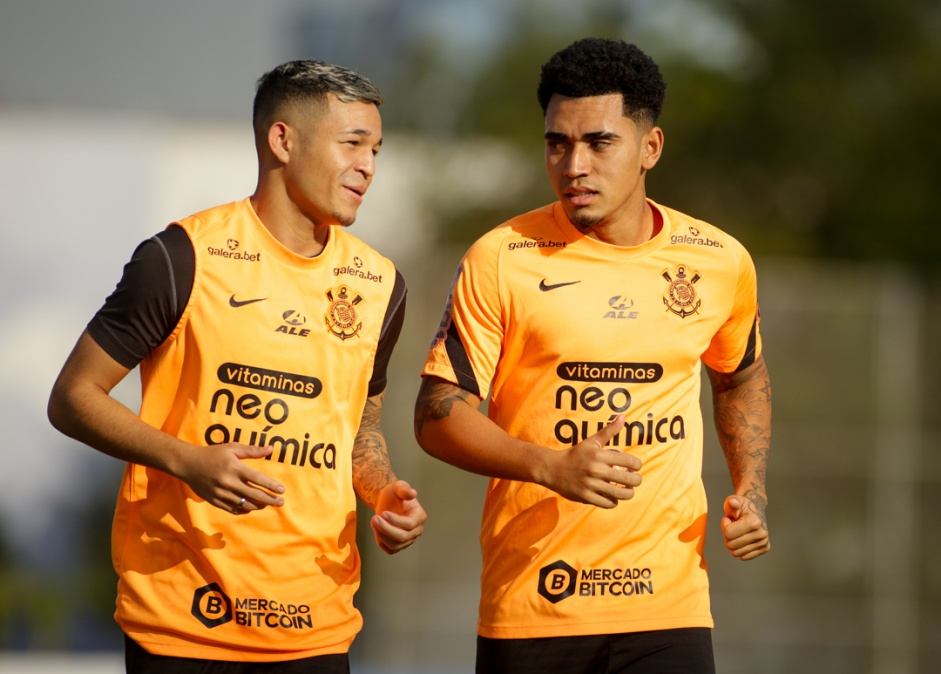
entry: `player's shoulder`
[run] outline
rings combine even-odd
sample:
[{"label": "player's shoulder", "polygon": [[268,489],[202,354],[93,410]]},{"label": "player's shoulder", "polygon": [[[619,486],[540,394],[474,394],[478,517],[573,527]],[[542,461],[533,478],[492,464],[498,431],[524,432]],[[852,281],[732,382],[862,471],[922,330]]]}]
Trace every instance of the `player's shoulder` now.
[{"label": "player's shoulder", "polygon": [[737,257],[749,255],[743,244],[732,235],[715,225],[672,208],[658,204],[654,204],[665,216],[669,233],[670,245],[687,246],[706,252],[724,253]]},{"label": "player's shoulder", "polygon": [[549,204],[516,216],[496,226],[479,237],[468,251],[468,257],[473,258],[482,256],[501,255],[508,252],[557,247],[562,249],[567,243],[557,223],[553,205]]},{"label": "player's shoulder", "polygon": [[335,226],[330,228],[330,236],[335,237],[333,250],[335,255],[340,258],[339,262],[351,257],[352,263],[357,266],[367,261],[392,268],[396,268],[394,262],[384,254],[349,231],[345,228]]},{"label": "player's shoulder", "polygon": [[193,238],[197,238],[217,228],[224,227],[235,218],[246,217],[246,210],[251,208],[246,198],[245,200],[233,202],[212,207],[198,212],[172,223],[181,227]]}]

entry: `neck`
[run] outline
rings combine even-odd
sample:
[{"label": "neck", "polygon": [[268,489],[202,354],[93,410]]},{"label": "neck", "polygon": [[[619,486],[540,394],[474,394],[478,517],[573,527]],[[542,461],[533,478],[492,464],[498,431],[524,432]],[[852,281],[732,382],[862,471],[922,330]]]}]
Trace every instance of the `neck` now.
[{"label": "neck", "polygon": [[663,226],[662,217],[658,211],[650,206],[645,198],[633,212],[626,213],[616,220],[602,222],[588,230],[587,235],[608,244],[624,247],[635,247],[643,244],[656,236],[661,230]]},{"label": "neck", "polygon": [[329,226],[315,222],[303,214],[294,202],[289,199],[283,189],[278,190],[265,181],[260,181],[250,202],[259,219],[272,236],[281,244],[296,254],[306,257],[313,257],[319,254],[326,244],[329,234]]}]

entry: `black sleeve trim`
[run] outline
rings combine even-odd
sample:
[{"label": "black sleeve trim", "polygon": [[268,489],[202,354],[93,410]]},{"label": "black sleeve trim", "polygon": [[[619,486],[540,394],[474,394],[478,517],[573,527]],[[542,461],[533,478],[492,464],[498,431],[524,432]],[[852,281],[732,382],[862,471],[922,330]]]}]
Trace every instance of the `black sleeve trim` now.
[{"label": "black sleeve trim", "polygon": [[133,368],[170,336],[181,318],[192,290],[195,271],[195,252],[186,232],[180,226],[172,226],[140,244],[124,269],[123,275],[115,290],[87,326],[88,333],[110,356],[125,367]]},{"label": "black sleeve trim", "polygon": [[383,392],[387,385],[387,374],[388,364],[404,323],[407,289],[404,277],[397,269],[395,280],[380,334],[372,375],[368,388],[368,396],[372,397]]},{"label": "black sleeve trim", "polygon": [[751,329],[748,340],[745,353],[742,360],[734,372],[739,372],[754,364],[756,360],[757,336],[758,317],[757,312]]},{"label": "black sleeve trim", "polygon": [[445,348],[449,358],[452,369],[456,376],[458,385],[462,388],[480,398],[481,396],[480,389],[476,378],[473,374],[473,368],[455,324],[452,320],[448,329],[445,341]]}]

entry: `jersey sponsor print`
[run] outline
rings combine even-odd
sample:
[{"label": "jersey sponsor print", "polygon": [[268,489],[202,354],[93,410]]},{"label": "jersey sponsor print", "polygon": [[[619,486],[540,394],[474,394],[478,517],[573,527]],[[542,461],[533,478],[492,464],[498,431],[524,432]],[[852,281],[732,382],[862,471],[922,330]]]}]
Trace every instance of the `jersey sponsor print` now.
[{"label": "jersey sponsor print", "polygon": [[539,485],[492,478],[486,493],[481,534],[483,566],[478,633],[487,638],[525,638],[712,626],[703,545],[707,512],[701,477],[703,423],[699,406],[701,363],[723,372],[732,372],[760,353],[754,268],[744,248],[717,228],[651,202],[664,226],[650,241],[633,248],[614,247],[578,232],[557,203],[519,216],[481,237],[465,255],[454,278],[445,311],[423,370],[489,399],[488,416],[511,435],[558,451],[575,446],[623,414],[627,423],[608,443],[608,449],[631,452],[641,458],[643,481],[630,499],[609,510],[572,502]]},{"label": "jersey sponsor print", "polygon": [[[144,395],[140,415],[146,422],[199,448],[230,443],[272,448],[268,456],[243,461],[285,485],[285,503],[237,517],[201,500],[181,480],[142,466],[128,465],[117,506],[112,542],[120,586],[116,618],[126,633],[150,652],[162,655],[228,660],[263,661],[345,652],[363,622],[352,601],[360,579],[360,559],[356,544],[356,499],[352,484],[352,444],[370,388],[385,319],[399,278],[392,263],[338,227],[333,229],[322,254],[313,259],[295,255],[273,239],[244,200],[180,221],[194,245],[196,268],[190,299],[169,339],[140,364]],[[334,272],[343,268],[364,269],[364,275]]]}]

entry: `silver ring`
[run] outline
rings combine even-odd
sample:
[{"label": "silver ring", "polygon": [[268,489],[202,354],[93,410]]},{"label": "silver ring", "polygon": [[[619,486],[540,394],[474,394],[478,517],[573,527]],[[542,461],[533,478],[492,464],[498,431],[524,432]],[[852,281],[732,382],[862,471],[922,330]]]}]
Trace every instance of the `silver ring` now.
[{"label": "silver ring", "polygon": [[239,502],[238,505],[239,508],[244,508],[245,502],[246,504],[246,498],[242,497]]}]

